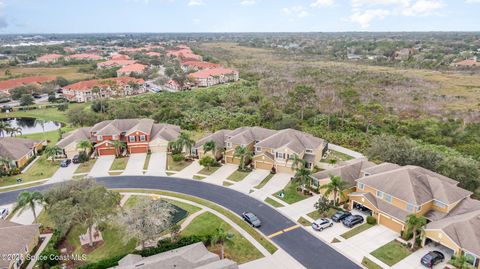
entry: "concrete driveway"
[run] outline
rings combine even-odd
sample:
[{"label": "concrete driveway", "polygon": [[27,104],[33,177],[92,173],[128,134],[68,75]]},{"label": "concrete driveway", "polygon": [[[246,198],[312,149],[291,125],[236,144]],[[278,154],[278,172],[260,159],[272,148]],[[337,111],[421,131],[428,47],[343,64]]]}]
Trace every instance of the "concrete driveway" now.
[{"label": "concrete driveway", "polygon": [[202,180],[205,182],[214,183],[212,184],[222,185],[224,180],[229,176],[235,171],[238,169],[238,165],[230,164],[225,164],[209,176]]},{"label": "concrete driveway", "polygon": [[115,156],[101,156],[99,157],[98,157],[88,176],[93,177],[100,177],[109,176],[109,171],[115,158]]},{"label": "concrete driveway", "polygon": [[203,169],[203,167],[199,164],[198,160],[197,160],[193,162],[188,166],[186,167],[185,168],[174,175],[175,177],[193,179],[193,176]]},{"label": "concrete driveway", "polygon": [[395,269],[423,269],[427,268],[420,263],[422,257],[429,252],[435,250],[439,251],[445,255],[445,261],[433,267],[439,269],[444,268],[448,262],[452,257],[453,251],[447,248],[440,245],[435,247],[433,244],[430,244],[421,249],[418,250],[407,257],[390,268]]},{"label": "concrete driveway", "polygon": [[75,164],[71,163],[68,167],[60,167],[50,179],[48,182],[49,183],[56,183],[71,180],[76,170],[79,166],[81,164]]},{"label": "concrete driveway", "polygon": [[138,153],[134,154],[130,154],[129,159],[125,169],[122,175],[143,175],[143,169],[144,165],[147,155],[147,153]]},{"label": "concrete driveway", "polygon": [[166,176],[166,171],[167,163],[166,165],[167,159],[167,153],[165,152],[157,152],[151,154],[149,163],[147,168],[146,175],[151,175]]},{"label": "concrete driveway", "polygon": [[255,169],[241,181],[236,183],[235,184],[231,186],[231,188],[239,191],[248,194],[252,188],[260,183],[263,179],[269,175],[270,171],[268,170],[259,169]]},{"label": "concrete driveway", "polygon": [[286,173],[278,173],[273,176],[263,188],[259,190],[252,193],[252,196],[262,200],[266,199],[269,196],[281,190],[287,185],[293,175]]}]

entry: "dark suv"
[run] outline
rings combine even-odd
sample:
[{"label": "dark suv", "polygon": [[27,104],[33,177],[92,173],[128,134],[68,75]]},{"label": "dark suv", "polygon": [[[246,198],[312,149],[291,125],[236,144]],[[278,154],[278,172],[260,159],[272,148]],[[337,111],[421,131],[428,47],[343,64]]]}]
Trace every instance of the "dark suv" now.
[{"label": "dark suv", "polygon": [[358,224],[362,223],[364,219],[362,216],[358,215],[353,215],[346,217],[342,222],[346,227],[351,228]]},{"label": "dark suv", "polygon": [[348,217],[351,216],[351,213],[346,211],[337,211],[331,218],[333,221],[338,222],[339,222]]},{"label": "dark suv", "polygon": [[75,155],[72,159],[72,162],[75,164],[80,163],[80,156],[79,155]]},{"label": "dark suv", "polygon": [[443,253],[442,253],[438,251],[431,251],[422,257],[421,262],[421,264],[429,268],[432,268],[433,266],[438,264],[444,261],[445,258]]}]

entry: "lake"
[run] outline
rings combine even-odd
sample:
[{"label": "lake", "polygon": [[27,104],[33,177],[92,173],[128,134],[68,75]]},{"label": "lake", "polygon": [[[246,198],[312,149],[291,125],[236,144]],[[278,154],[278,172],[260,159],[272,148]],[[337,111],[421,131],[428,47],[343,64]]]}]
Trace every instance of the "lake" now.
[{"label": "lake", "polygon": [[25,134],[40,133],[44,131],[46,132],[60,129],[61,127],[61,123],[52,121],[44,121],[43,128],[42,127],[41,120],[33,118],[8,118],[6,119],[0,119],[3,121],[9,122],[12,127],[18,127],[22,129],[22,134]]}]

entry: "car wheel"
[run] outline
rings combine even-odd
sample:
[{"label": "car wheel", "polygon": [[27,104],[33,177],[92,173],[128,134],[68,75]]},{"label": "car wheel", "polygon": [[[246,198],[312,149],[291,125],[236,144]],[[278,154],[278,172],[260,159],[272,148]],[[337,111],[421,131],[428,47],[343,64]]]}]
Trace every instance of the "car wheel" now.
[{"label": "car wheel", "polygon": [[333,226],[333,223],[332,223],[328,226],[331,227]]},{"label": "car wheel", "polygon": [[320,228],[319,231],[323,231],[323,228]]}]

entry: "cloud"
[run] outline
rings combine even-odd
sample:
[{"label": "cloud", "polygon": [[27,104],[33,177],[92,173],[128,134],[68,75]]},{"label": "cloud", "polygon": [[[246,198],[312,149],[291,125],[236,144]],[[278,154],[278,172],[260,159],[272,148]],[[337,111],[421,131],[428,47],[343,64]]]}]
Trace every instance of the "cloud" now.
[{"label": "cloud", "polygon": [[405,16],[426,16],[431,15],[436,13],[434,12],[446,6],[442,1],[434,0],[418,0],[410,6],[403,9],[402,14]]},{"label": "cloud", "polygon": [[205,4],[204,0],[189,0],[188,5],[189,6],[198,6],[203,5]]},{"label": "cloud", "polygon": [[328,7],[333,5],[334,4],[334,0],[315,0],[314,2],[310,4],[310,6],[315,8]]},{"label": "cloud", "polygon": [[381,9],[368,9],[370,10],[360,11],[354,12],[349,18],[350,21],[353,22],[360,24],[360,27],[364,29],[368,28],[373,20],[381,20],[383,19],[391,13],[387,10]]},{"label": "cloud", "polygon": [[296,6],[283,8],[283,13],[287,15],[288,16],[295,16],[299,18],[303,18],[309,16],[309,14],[305,8],[304,6],[300,5]]},{"label": "cloud", "polygon": [[256,4],[256,0],[243,0],[245,1],[241,1],[240,4],[242,5],[249,6],[247,5],[252,5]]}]

